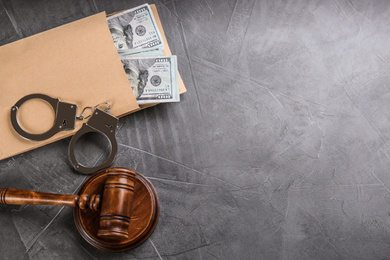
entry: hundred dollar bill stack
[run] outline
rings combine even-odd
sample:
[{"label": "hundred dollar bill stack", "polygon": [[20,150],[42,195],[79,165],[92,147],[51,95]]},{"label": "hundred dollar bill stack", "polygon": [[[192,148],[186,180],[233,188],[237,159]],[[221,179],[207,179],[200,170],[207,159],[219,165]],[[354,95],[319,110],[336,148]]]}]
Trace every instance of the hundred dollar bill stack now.
[{"label": "hundred dollar bill stack", "polygon": [[125,55],[134,55],[147,52],[153,52],[154,55],[158,54],[162,55],[164,48],[164,43],[161,35],[150,7],[147,3],[134,8],[116,14],[107,18],[108,25],[116,47],[120,56]]},{"label": "hundred dollar bill stack", "polygon": [[164,42],[149,4],[143,4],[143,5],[121,12],[107,18],[107,20],[111,34],[130,84],[139,105],[160,103],[173,102],[180,102],[180,96],[178,78],[177,60],[176,56],[164,56]]},{"label": "hundred dollar bill stack", "polygon": [[138,57],[128,56],[125,58],[121,58],[124,68],[132,89],[139,105],[146,104],[170,102],[179,102],[180,100],[177,67],[177,57],[173,55],[174,56]]}]

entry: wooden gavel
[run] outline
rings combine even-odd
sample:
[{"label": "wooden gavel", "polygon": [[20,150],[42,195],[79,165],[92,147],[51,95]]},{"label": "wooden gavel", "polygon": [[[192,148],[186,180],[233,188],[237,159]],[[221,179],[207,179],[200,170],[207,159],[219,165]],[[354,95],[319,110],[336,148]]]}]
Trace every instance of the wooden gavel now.
[{"label": "wooden gavel", "polygon": [[156,190],[152,184],[144,175],[127,168],[119,167],[117,168],[109,168],[101,170],[94,174],[83,183],[77,195],[64,195],[8,188],[0,188],[0,204],[27,205],[60,205],[73,207],[75,224],[82,237],[93,246],[103,251],[116,252],[122,252],[133,248],[144,242],[153,232],[157,224],[159,215],[159,202]]},{"label": "wooden gavel", "polygon": [[111,252],[122,252],[133,248],[143,243],[153,232],[157,224],[159,215],[159,201],[156,190],[150,181],[143,175],[129,168],[109,168],[101,170],[94,174],[84,182],[79,190],[77,195],[65,195],[6,188],[0,188],[0,204],[28,205],[60,205],[73,207],[74,218],[76,226],[82,237],[91,245],[101,250]]},{"label": "wooden gavel", "polygon": [[157,224],[159,215],[159,202],[156,190],[150,181],[143,175],[130,169],[121,167],[109,168],[101,170],[94,174],[82,184],[77,195],[65,195],[39,192],[7,188],[0,188],[0,204],[26,205],[60,205],[73,207],[74,218],[76,226],[82,237],[93,246],[103,251],[116,252],[122,252],[133,248],[144,242],[153,232]]},{"label": "wooden gavel", "polygon": [[134,182],[135,174],[130,174],[112,173],[108,174],[105,182],[103,195],[95,194],[91,196],[87,194],[77,195],[64,195],[16,189],[0,188],[0,204],[27,205],[59,205],[77,207],[83,210],[88,209],[96,211],[100,211],[100,227],[97,233],[97,237],[118,240],[127,239],[132,209],[132,205],[134,192]]}]

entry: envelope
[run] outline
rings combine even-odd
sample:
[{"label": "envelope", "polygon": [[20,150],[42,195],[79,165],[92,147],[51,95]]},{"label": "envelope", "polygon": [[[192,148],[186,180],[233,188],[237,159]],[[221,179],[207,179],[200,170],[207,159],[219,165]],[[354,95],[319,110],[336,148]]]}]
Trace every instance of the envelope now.
[{"label": "envelope", "polygon": [[[19,136],[12,127],[10,116],[11,108],[18,100],[27,95],[35,93],[41,93],[78,106],[77,112],[78,116],[84,107],[92,107],[102,103],[108,102],[111,107],[110,114],[119,117],[132,113],[141,109],[137,103],[112,40],[106,21],[106,14],[103,12],[29,37],[0,47],[0,160],[31,150],[70,136],[80,129],[85,120],[76,120],[75,130],[59,132],[45,141],[35,141],[27,140]],[[22,105],[18,114],[18,119],[22,126],[27,132],[42,133],[50,129],[53,124],[55,111],[45,102],[40,100],[31,100]],[[171,54],[169,49],[156,8],[153,4],[152,9],[155,15],[165,42],[166,54]],[[186,90],[182,80],[179,75],[180,93],[184,93]]]}]

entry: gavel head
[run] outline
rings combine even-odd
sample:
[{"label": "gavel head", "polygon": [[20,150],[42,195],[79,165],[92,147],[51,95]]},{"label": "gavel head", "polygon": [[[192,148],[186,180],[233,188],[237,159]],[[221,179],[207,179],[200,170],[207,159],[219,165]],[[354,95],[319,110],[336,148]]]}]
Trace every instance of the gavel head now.
[{"label": "gavel head", "polygon": [[121,174],[120,172],[107,174],[103,193],[100,217],[100,227],[98,231],[97,236],[101,238],[105,238],[117,240],[128,239],[128,232],[132,210],[133,199],[134,195],[134,187],[135,175],[134,173],[128,174]]}]

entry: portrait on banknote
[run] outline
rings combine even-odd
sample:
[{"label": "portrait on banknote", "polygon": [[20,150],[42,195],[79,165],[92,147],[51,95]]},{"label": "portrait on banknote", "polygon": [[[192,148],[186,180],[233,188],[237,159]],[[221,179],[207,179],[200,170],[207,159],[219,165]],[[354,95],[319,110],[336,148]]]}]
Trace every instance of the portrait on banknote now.
[{"label": "portrait on banknote", "polygon": [[120,16],[114,18],[108,21],[110,32],[112,36],[115,45],[118,51],[119,50],[132,49],[133,47],[133,29],[130,23],[134,16],[133,13],[127,13],[127,14]]},{"label": "portrait on banknote", "polygon": [[148,81],[149,72],[147,71],[155,64],[155,59],[145,58],[134,58],[132,59],[122,59],[123,66],[130,84],[135,95],[137,99],[140,98],[144,91],[146,85]]},{"label": "portrait on banknote", "polygon": [[148,80],[148,71],[146,70],[141,70],[136,66],[131,66],[133,65],[129,63],[131,62],[123,62],[124,64],[124,69],[129,82],[131,86],[133,92],[137,100],[141,95],[142,95],[145,87]]}]

